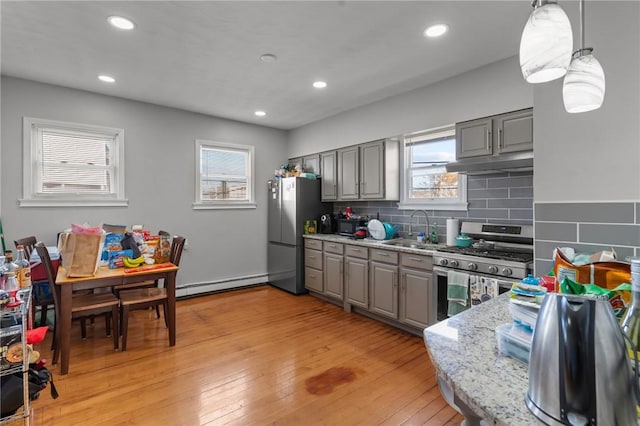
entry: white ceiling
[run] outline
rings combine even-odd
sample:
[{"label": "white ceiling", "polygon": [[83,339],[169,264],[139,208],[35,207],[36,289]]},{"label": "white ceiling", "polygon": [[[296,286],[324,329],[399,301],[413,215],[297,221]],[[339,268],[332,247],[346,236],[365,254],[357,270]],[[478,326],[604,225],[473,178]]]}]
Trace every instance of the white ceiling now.
[{"label": "white ceiling", "polygon": [[[518,53],[520,35],[531,9],[529,0],[511,1],[257,1],[176,1],[172,2],[94,1],[1,1],[1,74],[184,109],[211,115],[285,129],[291,129],[332,115],[447,78]],[[134,31],[115,30],[105,20],[113,14],[129,17],[138,25]],[[421,33],[431,23],[447,23],[450,33],[439,39],[427,39]],[[109,85],[96,80],[100,73],[112,75],[118,82]],[[321,92],[310,85],[317,79],[328,81],[328,87]],[[276,54],[278,61],[264,64],[259,57],[264,53]],[[268,115],[259,119],[252,114],[260,108]]]}]

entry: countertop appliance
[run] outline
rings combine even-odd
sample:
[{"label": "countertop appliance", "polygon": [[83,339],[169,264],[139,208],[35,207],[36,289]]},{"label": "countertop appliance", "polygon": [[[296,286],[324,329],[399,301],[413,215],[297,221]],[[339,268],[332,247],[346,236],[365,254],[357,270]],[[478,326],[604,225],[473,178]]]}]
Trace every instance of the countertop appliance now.
[{"label": "countertop appliance", "polygon": [[463,272],[469,274],[475,282],[496,286],[499,294],[509,290],[514,282],[519,281],[533,271],[533,225],[509,225],[473,222],[461,222],[461,231],[474,240],[470,247],[446,246],[437,247],[434,256],[433,280],[437,289],[437,298],[433,298],[437,305],[432,307],[437,316],[437,320],[447,319],[447,296],[448,272],[452,270]]},{"label": "countertop appliance", "polygon": [[337,234],[345,236],[354,237],[357,231],[361,228],[366,228],[367,224],[367,220],[358,218],[359,219],[355,219],[337,218]]},{"label": "countertop appliance", "polygon": [[320,216],[319,233],[324,234],[332,234],[336,233],[336,221],[334,213],[325,213]]},{"label": "countertop appliance", "polygon": [[291,177],[271,180],[268,181],[268,271],[270,284],[294,294],[301,294],[306,293],[304,282],[304,244],[303,239],[305,220],[317,220],[323,212],[332,210],[332,203],[321,203],[320,180],[311,180],[303,178]]},{"label": "countertop appliance", "polygon": [[550,293],[545,296],[538,315],[529,361],[529,387],[525,402],[530,411],[547,425],[636,425],[636,392],[637,380],[630,367],[624,337],[608,301],[555,293]]}]

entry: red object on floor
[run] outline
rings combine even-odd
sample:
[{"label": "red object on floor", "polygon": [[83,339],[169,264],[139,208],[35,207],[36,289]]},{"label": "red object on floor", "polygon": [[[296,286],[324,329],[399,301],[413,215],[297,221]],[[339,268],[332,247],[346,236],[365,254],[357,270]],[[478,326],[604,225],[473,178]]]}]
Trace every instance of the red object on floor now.
[{"label": "red object on floor", "polygon": [[27,344],[35,344],[39,343],[43,341],[48,330],[48,326],[42,326],[44,327],[40,327],[33,329],[31,329],[27,330]]}]

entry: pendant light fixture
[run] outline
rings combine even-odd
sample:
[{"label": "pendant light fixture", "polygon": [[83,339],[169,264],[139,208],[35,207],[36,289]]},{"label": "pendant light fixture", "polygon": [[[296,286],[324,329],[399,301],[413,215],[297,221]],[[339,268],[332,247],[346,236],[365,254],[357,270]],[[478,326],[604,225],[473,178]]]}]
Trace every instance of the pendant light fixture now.
[{"label": "pendant light fixture", "polygon": [[580,49],[574,52],[569,69],[564,79],[563,88],[563,100],[566,111],[570,113],[577,113],[589,111],[597,109],[602,105],[605,93],[605,79],[604,72],[599,62],[592,54],[594,48],[584,47],[584,0],[580,0]]},{"label": "pendant light fixture", "polygon": [[555,0],[535,0],[531,3],[534,8],[524,28],[521,39],[519,56],[521,69],[525,80],[530,83],[538,83],[550,81],[561,77],[566,74],[571,58],[571,53],[573,49],[573,37],[570,22],[566,14]]}]

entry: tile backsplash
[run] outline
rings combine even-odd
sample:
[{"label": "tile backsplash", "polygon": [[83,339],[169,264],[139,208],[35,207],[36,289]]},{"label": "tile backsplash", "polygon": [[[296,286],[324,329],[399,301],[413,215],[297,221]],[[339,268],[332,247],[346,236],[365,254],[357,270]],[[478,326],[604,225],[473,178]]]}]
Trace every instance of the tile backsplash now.
[{"label": "tile backsplash", "polygon": [[576,202],[572,203],[560,202],[535,203],[535,235],[534,252],[535,260],[534,271],[538,276],[547,273],[553,266],[553,250],[557,247],[572,247],[576,252],[587,253],[593,253],[604,250],[615,250],[618,260],[624,260],[629,256],[640,256],[640,203],[634,202]]},{"label": "tile backsplash", "polygon": [[[444,242],[446,237],[446,218],[458,218],[463,220],[510,224],[525,224],[529,225],[533,223],[533,172],[505,172],[492,174],[468,176],[467,186],[468,202],[468,211],[458,211],[427,210],[430,225],[436,223],[440,242]],[[334,202],[334,213],[344,212],[347,206],[351,207],[356,214],[365,215],[374,218],[379,215],[380,220],[399,226],[399,232],[402,237],[407,236],[410,226],[410,217],[413,210],[398,210],[396,201],[360,201],[356,202]],[[425,229],[426,223],[424,216],[420,214],[414,217],[413,227],[414,233]]]}]

